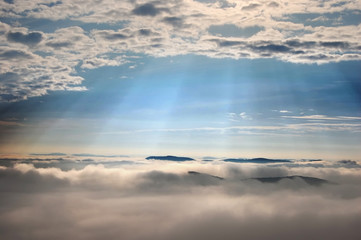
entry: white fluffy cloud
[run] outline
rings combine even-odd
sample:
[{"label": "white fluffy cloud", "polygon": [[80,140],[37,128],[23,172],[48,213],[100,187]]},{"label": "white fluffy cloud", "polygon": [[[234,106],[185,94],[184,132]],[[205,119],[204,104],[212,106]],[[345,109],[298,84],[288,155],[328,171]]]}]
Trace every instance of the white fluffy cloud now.
[{"label": "white fluffy cloud", "polygon": [[[3,43],[0,50],[1,78],[5,82],[10,79],[16,79],[17,88],[5,83],[1,83],[3,101],[12,101],[45,94],[51,90],[86,90],[80,85],[83,79],[77,76],[76,66],[85,69],[98,68],[104,66],[118,66],[128,62],[126,53],[139,53],[157,57],[190,54],[203,55],[214,58],[273,58],[296,63],[323,63],[350,60],[360,60],[360,52],[361,24],[356,20],[361,14],[359,1],[330,1],[324,2],[305,0],[293,2],[275,1],[194,1],[190,0],[176,1],[116,1],[112,0],[96,1],[71,0],[57,1],[16,1],[0,1],[1,16],[14,20],[11,24],[0,23],[0,38]],[[69,21],[73,26],[57,29],[52,32],[41,32],[19,26],[19,19],[44,19]],[[87,31],[79,27],[79,23],[90,24],[92,29]],[[215,26],[220,29],[219,33],[213,33],[210,29]],[[109,27],[109,29],[97,29],[99,23]],[[348,15],[354,16],[352,21],[345,19]],[[232,29],[234,36],[227,31],[227,27]]]},{"label": "white fluffy cloud", "polygon": [[[91,165],[79,170],[62,171],[58,168],[36,168],[30,164],[17,164],[12,167],[0,167],[0,176],[2,180],[0,184],[0,227],[3,239],[62,239],[66,238],[87,239],[115,238],[128,239],[216,239],[223,237],[230,239],[272,239],[288,239],[319,238],[338,239],[342,236],[348,239],[358,239],[360,231],[357,225],[361,219],[360,196],[360,185],[361,181],[359,168],[323,168],[303,167],[295,168],[262,166],[249,164],[238,166],[234,164],[204,164],[200,162],[184,163],[166,163],[148,162],[148,164],[135,165],[119,168],[105,168],[101,165]],[[277,183],[263,183],[256,181],[242,181],[242,179],[253,177],[269,177],[299,175],[324,178],[338,184],[329,184],[318,186],[309,185],[300,179],[290,180],[283,180]],[[189,169],[225,177],[225,181],[207,175],[188,174]]]}]

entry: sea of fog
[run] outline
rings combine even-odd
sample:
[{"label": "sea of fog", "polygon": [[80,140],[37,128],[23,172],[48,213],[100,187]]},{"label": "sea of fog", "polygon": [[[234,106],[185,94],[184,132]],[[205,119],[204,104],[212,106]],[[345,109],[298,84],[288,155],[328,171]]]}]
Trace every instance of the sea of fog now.
[{"label": "sea of fog", "polygon": [[277,161],[273,159],[222,159],[209,157],[196,159],[179,158],[172,156],[146,158],[117,155],[102,155],[80,154],[69,155],[59,154],[35,154],[24,156],[0,156],[0,231],[2,240],[19,239],[75,239],[79,240],[106,239],[138,240],[145,239],[169,240],[202,239],[214,240],[225,239],[229,240],[236,239],[358,239],[361,234],[361,167],[358,162],[349,160],[331,161],[312,159]]}]

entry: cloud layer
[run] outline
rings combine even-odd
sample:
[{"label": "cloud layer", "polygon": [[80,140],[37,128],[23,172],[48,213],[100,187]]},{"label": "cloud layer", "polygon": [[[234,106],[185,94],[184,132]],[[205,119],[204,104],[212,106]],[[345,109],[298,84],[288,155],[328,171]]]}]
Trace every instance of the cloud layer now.
[{"label": "cloud layer", "polygon": [[[167,163],[148,160],[140,163],[108,168],[101,165],[90,165],[78,170],[62,170],[57,167],[44,168],[36,167],[30,163],[18,163],[12,166],[0,167],[0,189],[1,201],[0,227],[3,239],[62,239],[66,238],[87,239],[109,238],[114,239],[217,239],[225,237],[229,239],[271,239],[295,239],[314,238],[337,239],[344,236],[348,239],[358,239],[360,232],[358,225],[361,219],[360,196],[361,181],[359,168],[345,168],[341,166],[324,169],[309,167],[289,168],[285,166],[274,167],[249,164],[240,166],[236,164],[215,162],[205,164],[197,161],[186,163]],[[323,178],[338,184],[310,185],[300,179],[287,179],[274,183],[264,183],[254,180],[241,181],[250,177],[269,177],[294,175],[296,174]],[[191,170],[208,173],[204,174],[187,173]],[[223,176],[223,180],[213,176]]]},{"label": "cloud layer", "polygon": [[[253,59],[258,58],[272,58],[295,63],[324,63],[348,60],[360,60],[361,46],[359,40],[361,36],[359,1],[329,1],[321,3],[309,0],[305,0],[294,2],[270,1],[194,1],[190,0],[176,1],[126,1],[116,2],[112,0],[98,1],[56,1],[52,2],[41,0],[31,1],[0,1],[2,17],[4,22],[0,23],[0,38],[3,43],[0,50],[2,101],[15,101],[34,96],[40,96],[56,90],[86,90],[82,85],[83,78],[77,76],[80,69],[91,69],[106,66],[118,66],[130,61],[130,54],[142,54],[158,57],[188,54],[202,55],[213,58]],[[40,22],[55,24],[50,30],[31,30],[35,26],[26,25],[26,19],[36,19]],[[55,27],[58,21],[66,26]]]}]

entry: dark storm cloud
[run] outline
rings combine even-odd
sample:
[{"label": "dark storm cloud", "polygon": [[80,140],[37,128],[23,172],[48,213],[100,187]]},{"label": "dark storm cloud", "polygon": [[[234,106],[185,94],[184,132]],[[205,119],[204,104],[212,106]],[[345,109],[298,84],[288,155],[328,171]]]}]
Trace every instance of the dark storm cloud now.
[{"label": "dark storm cloud", "polygon": [[157,8],[151,3],[148,3],[141,5],[133,9],[132,12],[133,14],[141,16],[154,16],[158,15],[161,11],[162,10]]},{"label": "dark storm cloud", "polygon": [[31,45],[35,45],[39,43],[42,39],[43,38],[41,33],[39,32],[32,32],[28,34],[26,34],[19,32],[9,32],[7,35],[7,40],[12,42],[16,42],[31,46]]}]

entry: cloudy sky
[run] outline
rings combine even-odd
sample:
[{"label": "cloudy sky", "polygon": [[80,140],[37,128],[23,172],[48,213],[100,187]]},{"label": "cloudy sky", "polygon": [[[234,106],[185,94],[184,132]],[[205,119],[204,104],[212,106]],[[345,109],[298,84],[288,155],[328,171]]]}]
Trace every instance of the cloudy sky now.
[{"label": "cloudy sky", "polygon": [[359,146],[361,139],[360,85],[361,33],[361,1],[318,1],[309,0],[287,1],[184,0],[180,1],[93,0],[35,1],[5,0],[0,2],[0,150],[7,153],[61,152],[72,153],[91,152],[101,154],[169,154],[201,156],[207,151],[210,155],[233,157],[251,157],[356,159],[361,153]]},{"label": "cloudy sky", "polygon": [[[361,0],[297,0],[293,1],[227,0],[0,0],[0,234],[2,239],[81,239],[167,240],[204,239],[209,240],[232,239],[359,239],[361,216]],[[145,158],[151,155],[160,156],[171,155],[189,158],[163,157]]]}]

